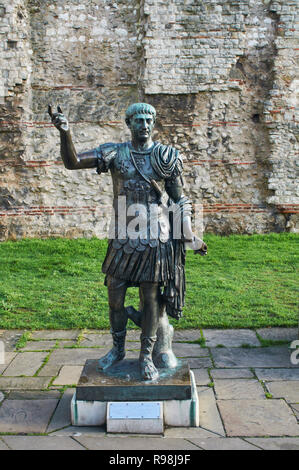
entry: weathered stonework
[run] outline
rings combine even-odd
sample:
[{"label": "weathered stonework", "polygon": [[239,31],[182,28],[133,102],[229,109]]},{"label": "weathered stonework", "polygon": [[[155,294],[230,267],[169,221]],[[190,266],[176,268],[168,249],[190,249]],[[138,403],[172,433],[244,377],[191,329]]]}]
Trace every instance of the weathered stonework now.
[{"label": "weathered stonework", "polygon": [[179,148],[185,159],[185,180],[186,192],[194,202],[203,204],[205,230],[217,233],[248,233],[290,230],[298,232],[299,194],[296,172],[298,168],[298,119],[295,115],[297,85],[295,56],[298,52],[296,33],[298,26],[297,6],[295,0],[208,0],[204,2],[197,0],[134,0],[104,1],[54,0],[0,0],[0,56],[1,64],[0,103],[0,240],[28,237],[66,236],[71,237],[106,236],[110,212],[112,187],[109,175],[98,176],[93,169],[76,172],[64,170],[59,154],[59,135],[50,123],[47,108],[48,103],[59,105],[69,118],[76,147],[79,151],[95,147],[104,142],[125,141],[130,137],[124,122],[124,112],[127,106],[137,100],[145,100],[156,106],[158,118],[156,138]]}]

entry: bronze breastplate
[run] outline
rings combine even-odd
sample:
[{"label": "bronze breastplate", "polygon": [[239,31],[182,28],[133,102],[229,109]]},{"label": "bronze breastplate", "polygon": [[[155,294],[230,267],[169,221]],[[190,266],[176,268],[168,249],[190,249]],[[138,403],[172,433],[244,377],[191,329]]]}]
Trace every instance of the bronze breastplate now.
[{"label": "bronze breastplate", "polygon": [[[111,172],[113,180],[116,238],[120,238],[128,241],[132,238],[130,234],[130,225],[138,215],[138,220],[143,228],[138,240],[129,241],[143,249],[149,242],[153,246],[157,246],[158,240],[168,240],[169,228],[161,207],[157,205],[160,201],[160,196],[153,187],[150,182],[151,178],[157,181],[161,180],[153,170],[150,157],[150,152],[146,153],[134,153],[133,160],[130,154],[128,143],[118,149],[118,154],[114,161],[113,168]],[[125,226],[125,231],[124,235],[120,235],[124,231],[119,228]],[[141,208],[136,207],[136,212],[134,204],[141,204]],[[113,247],[118,247],[119,242],[115,241]],[[153,205],[155,214],[153,220]]]},{"label": "bronze breastplate", "polygon": [[153,203],[158,203],[159,199],[157,193],[150,183],[151,178],[157,181],[159,179],[152,167],[150,157],[150,151],[145,153],[134,152],[133,154],[134,162],[131,156],[129,145],[125,144],[119,148],[117,157],[114,162],[112,173],[114,192],[114,198],[121,196],[126,196],[128,205],[139,203],[146,205]]}]

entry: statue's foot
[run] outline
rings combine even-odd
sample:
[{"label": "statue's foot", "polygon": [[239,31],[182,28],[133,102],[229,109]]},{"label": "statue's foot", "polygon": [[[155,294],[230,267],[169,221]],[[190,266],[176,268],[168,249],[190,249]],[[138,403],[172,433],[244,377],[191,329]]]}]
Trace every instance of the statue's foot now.
[{"label": "statue's foot", "polygon": [[153,360],[156,366],[160,368],[172,369],[177,367],[178,363],[177,359],[172,350],[170,349],[167,351],[159,352],[159,354],[155,355],[153,355]]},{"label": "statue's foot", "polygon": [[117,348],[113,347],[107,354],[98,360],[98,367],[101,369],[105,369],[120,361],[125,357],[125,353],[124,351],[120,352]]},{"label": "statue's foot", "polygon": [[143,380],[156,380],[159,376],[159,374],[152,360],[151,359],[147,357],[141,360],[140,361],[140,368],[141,376]]}]

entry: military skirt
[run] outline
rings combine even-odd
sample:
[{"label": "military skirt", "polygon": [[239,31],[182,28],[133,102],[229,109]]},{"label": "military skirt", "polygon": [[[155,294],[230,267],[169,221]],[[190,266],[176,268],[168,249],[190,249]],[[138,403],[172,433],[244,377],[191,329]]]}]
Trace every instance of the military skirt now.
[{"label": "military skirt", "polygon": [[185,287],[185,247],[183,241],[170,239],[164,243],[159,240],[123,240],[115,239],[109,241],[108,248],[105,259],[102,266],[102,272],[116,278],[128,281],[128,286],[138,286],[142,283],[147,282],[158,283],[161,288],[161,293],[165,303],[167,313],[171,316],[178,319],[182,316],[182,310],[184,305]]}]

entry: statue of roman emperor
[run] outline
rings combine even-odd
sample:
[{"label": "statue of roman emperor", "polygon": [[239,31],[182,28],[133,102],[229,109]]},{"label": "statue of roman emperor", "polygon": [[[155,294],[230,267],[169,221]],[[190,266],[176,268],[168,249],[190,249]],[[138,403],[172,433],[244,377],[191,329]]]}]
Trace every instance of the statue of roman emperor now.
[{"label": "statue of roman emperor", "polygon": [[[203,255],[207,253],[207,247],[201,239],[195,236],[191,228],[191,203],[183,193],[182,160],[178,150],[173,147],[152,141],[152,134],[156,120],[156,109],[148,103],[135,103],[128,107],[125,117],[125,121],[131,133],[131,141],[123,143],[107,143],[85,152],[77,154],[72,140],[68,122],[59,106],[54,114],[50,105],[48,110],[54,125],[60,132],[61,148],[61,156],[66,168],[72,170],[95,168],[99,174],[110,171],[113,183],[113,205],[115,216],[114,233],[109,240],[107,252],[102,267],[108,292],[110,325],[113,342],[113,347],[105,356],[99,359],[99,367],[104,370],[125,358],[125,340],[128,317],[141,327],[139,366],[142,380],[157,380],[159,376],[158,367],[175,367],[177,363],[170,346],[170,338],[173,329],[168,322],[167,314],[177,319],[182,315],[185,291],[185,262],[186,242],[197,253]],[[139,288],[140,304],[139,310],[124,305],[127,288],[132,286]],[[175,234],[175,220],[179,220],[179,236]],[[167,203],[162,204],[162,196],[165,191],[168,198]],[[138,218],[138,231],[132,223]],[[157,343],[157,335],[160,331],[159,347]],[[173,207],[173,212],[166,210]]]}]

